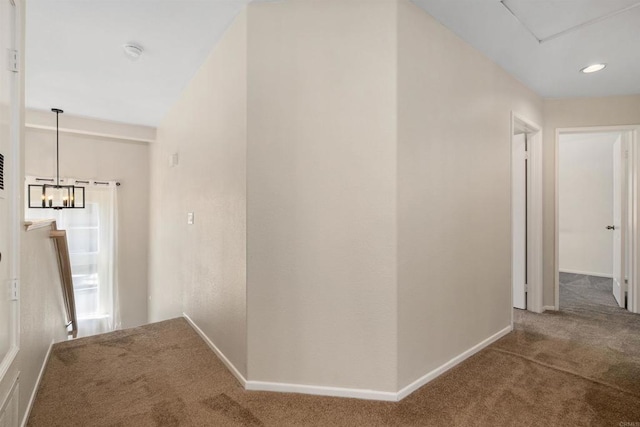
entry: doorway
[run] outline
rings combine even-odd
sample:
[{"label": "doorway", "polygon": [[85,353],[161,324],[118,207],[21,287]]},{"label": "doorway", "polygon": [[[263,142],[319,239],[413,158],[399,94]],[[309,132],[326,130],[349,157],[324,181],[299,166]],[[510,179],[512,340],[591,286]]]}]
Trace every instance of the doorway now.
[{"label": "doorway", "polygon": [[512,117],[511,160],[511,220],[512,236],[511,301],[512,307],[537,312],[543,312],[542,297],[542,155],[541,131],[539,126],[518,115],[513,112]]},{"label": "doorway", "polygon": [[637,161],[636,136],[637,130],[633,127],[605,127],[558,130],[556,140],[556,232],[555,293],[556,309],[570,309],[574,306],[594,305],[617,307],[635,311],[636,262],[634,256],[637,243],[636,234],[637,178],[635,173]]}]

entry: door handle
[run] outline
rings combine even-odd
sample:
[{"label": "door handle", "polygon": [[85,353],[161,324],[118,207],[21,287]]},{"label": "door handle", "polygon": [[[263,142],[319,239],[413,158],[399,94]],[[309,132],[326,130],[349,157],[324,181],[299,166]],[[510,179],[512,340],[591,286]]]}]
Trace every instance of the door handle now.
[{"label": "door handle", "polygon": [[607,228],[605,229],[610,230],[615,230],[615,226],[611,225],[605,227]]}]

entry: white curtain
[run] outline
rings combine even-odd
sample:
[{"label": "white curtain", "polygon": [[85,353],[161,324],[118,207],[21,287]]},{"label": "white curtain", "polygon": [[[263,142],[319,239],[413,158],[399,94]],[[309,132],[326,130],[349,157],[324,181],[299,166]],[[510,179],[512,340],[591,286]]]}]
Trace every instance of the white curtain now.
[{"label": "white curtain", "polygon": [[99,283],[98,314],[105,317],[109,331],[119,329],[121,324],[118,300],[117,242],[117,198],[116,183],[98,184],[94,181],[85,188],[86,204],[96,206],[99,225],[98,273]]},{"label": "white curtain", "polygon": [[[25,200],[26,220],[55,218],[59,228],[67,231],[78,321],[79,336],[83,336],[112,331],[121,327],[118,292],[117,249],[118,245],[117,238],[118,233],[117,220],[117,183],[113,181],[104,181],[73,179],[64,180],[65,185],[72,184],[85,187],[85,209],[64,209],[60,210],[28,208],[28,200]],[[25,188],[30,184],[37,184],[36,177],[27,177]]]}]

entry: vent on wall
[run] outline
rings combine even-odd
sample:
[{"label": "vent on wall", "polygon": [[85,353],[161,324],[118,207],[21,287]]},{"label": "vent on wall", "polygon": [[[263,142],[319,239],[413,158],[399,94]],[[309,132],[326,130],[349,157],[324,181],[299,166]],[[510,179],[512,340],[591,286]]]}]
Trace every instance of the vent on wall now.
[{"label": "vent on wall", "polygon": [[0,190],[4,190],[4,155],[2,154],[0,154]]}]

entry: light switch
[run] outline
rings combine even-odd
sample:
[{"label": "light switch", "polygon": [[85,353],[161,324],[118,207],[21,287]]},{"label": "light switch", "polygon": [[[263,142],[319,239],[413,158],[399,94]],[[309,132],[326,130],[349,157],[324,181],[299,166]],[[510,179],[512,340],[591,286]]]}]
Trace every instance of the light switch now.
[{"label": "light switch", "polygon": [[187,224],[189,225],[193,225],[194,223],[194,212],[188,212],[187,217]]},{"label": "light switch", "polygon": [[179,157],[178,153],[173,153],[173,154],[169,156],[169,165],[170,167],[174,167],[178,166],[179,162]]}]

